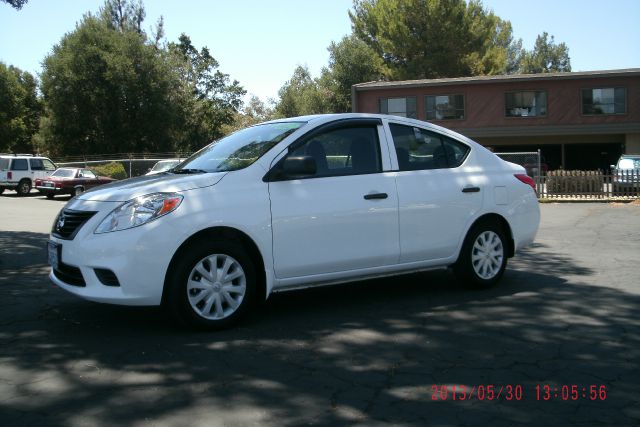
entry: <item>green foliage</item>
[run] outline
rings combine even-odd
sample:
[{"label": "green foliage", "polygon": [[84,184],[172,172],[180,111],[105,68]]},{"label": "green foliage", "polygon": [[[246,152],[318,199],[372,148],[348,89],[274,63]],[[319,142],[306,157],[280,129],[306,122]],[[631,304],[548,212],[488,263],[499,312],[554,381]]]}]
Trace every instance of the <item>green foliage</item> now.
[{"label": "green foliage", "polygon": [[226,135],[241,129],[252,126],[256,124],[271,120],[275,118],[275,111],[273,107],[267,105],[256,96],[252,95],[246,105],[241,111],[234,113],[233,123],[224,125],[221,130]]},{"label": "green foliage", "polygon": [[548,33],[545,32],[537,37],[533,50],[531,52],[523,51],[520,69],[521,73],[538,73],[561,72],[571,72],[569,50],[565,43],[556,44],[553,36],[549,37]]},{"label": "green foliage", "polygon": [[320,90],[324,92],[332,112],[351,112],[351,87],[355,84],[370,81],[379,80],[383,74],[383,62],[369,46],[352,34],[344,37],[339,43],[332,42],[328,49],[330,55],[328,67],[324,68],[318,83]]},{"label": "green foliage", "polygon": [[41,89],[45,102],[45,114],[36,140],[50,155],[115,153],[120,152],[155,152],[197,149],[222,135],[221,127],[232,121],[244,91],[237,81],[229,83],[229,77],[218,70],[219,65],[206,48],[197,51],[187,36],[182,35],[178,44],[161,45],[164,21],[160,21],[151,41],[142,29],[145,12],[140,1],[107,0],[97,17],[87,14],[77,25],[75,30],[65,35],[44,60]]},{"label": "green foliage", "polygon": [[7,67],[4,63],[0,63],[0,152],[19,152],[30,153],[34,151],[31,140],[37,130],[42,107],[37,95],[37,83],[35,78],[29,73],[12,66]]},{"label": "green foliage", "polygon": [[110,177],[116,179],[124,179],[128,177],[124,167],[122,163],[116,162],[112,162],[103,165],[95,166],[92,165],[90,169],[100,176],[105,176]]},{"label": "green foliage", "polygon": [[391,79],[435,78],[507,73],[513,65],[514,55],[512,29],[509,21],[505,21],[483,7],[479,0],[472,0],[467,3],[463,0],[354,0],[354,10],[349,12],[355,35],[372,48],[384,60],[386,76]]},{"label": "green foliage", "polygon": [[187,35],[183,34],[179,38],[179,43],[170,43],[168,49],[175,72],[179,77],[181,84],[179,96],[186,112],[181,141],[180,148],[187,151],[195,151],[211,141],[219,138],[224,135],[224,127],[233,123],[237,113],[242,104],[242,97],[246,92],[236,79],[231,82],[229,76],[218,70],[219,64],[211,55],[208,48],[204,47],[199,51],[195,48]]},{"label": "green foliage", "polygon": [[14,8],[18,10],[19,10],[29,1],[27,0],[0,0],[3,2],[8,4]]},{"label": "green foliage", "polygon": [[279,91],[279,96],[280,100],[276,106],[275,113],[277,117],[289,117],[312,114],[328,113],[332,111],[328,100],[329,96],[311,76],[307,67],[297,66],[290,80],[285,83]]}]

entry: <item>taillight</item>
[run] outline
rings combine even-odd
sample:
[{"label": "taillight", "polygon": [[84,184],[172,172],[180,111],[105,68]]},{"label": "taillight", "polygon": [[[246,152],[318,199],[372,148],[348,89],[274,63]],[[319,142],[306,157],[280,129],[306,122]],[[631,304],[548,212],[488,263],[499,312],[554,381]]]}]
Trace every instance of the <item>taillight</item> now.
[{"label": "taillight", "polygon": [[7,180],[11,180],[12,178],[12,172],[10,171],[8,172],[7,173]]},{"label": "taillight", "polygon": [[530,186],[534,191],[537,195],[535,180],[534,182],[533,178],[525,174],[514,174],[515,177],[520,181]]}]

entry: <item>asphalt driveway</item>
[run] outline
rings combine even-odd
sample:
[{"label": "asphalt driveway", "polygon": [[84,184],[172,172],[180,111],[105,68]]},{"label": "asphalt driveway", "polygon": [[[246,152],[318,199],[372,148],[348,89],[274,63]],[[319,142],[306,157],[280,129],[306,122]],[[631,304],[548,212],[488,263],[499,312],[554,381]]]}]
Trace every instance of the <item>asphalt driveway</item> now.
[{"label": "asphalt driveway", "polygon": [[68,426],[153,425],[383,425],[640,425],[640,266],[640,206],[612,204],[542,204],[542,224],[536,244],[513,259],[500,286],[487,291],[469,291],[448,272],[424,273],[273,296],[260,310],[234,330],[212,333],[194,333],[175,326],[159,309],[110,306],[83,301],[49,284],[44,247],[53,218],[65,202],[37,197],[19,198],[8,195],[0,197],[0,424]]}]

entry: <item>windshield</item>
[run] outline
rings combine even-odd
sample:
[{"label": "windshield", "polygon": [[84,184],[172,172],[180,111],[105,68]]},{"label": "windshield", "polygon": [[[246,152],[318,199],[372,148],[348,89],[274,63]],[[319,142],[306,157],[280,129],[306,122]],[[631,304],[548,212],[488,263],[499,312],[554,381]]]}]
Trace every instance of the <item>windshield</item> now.
[{"label": "windshield", "polygon": [[217,172],[238,170],[249,166],[270,149],[304,124],[304,122],[281,122],[254,126],[238,131],[207,146],[190,157],[173,171],[178,173],[192,171],[205,172]]},{"label": "windshield", "polygon": [[621,160],[620,158],[618,165],[618,169],[640,169],[640,158],[637,159],[633,158],[622,158]]},{"label": "windshield", "polygon": [[68,178],[69,177],[75,177],[76,171],[75,169],[58,169],[52,173],[51,176]]}]

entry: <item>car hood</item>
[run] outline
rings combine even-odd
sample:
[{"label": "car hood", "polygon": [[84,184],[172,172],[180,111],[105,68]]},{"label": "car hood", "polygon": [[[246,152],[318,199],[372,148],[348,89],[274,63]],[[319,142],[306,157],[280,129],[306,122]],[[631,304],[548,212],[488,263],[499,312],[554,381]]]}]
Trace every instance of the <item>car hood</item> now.
[{"label": "car hood", "polygon": [[180,174],[165,173],[153,175],[147,175],[123,180],[100,186],[84,193],[78,197],[80,200],[97,201],[107,201],[112,202],[119,201],[124,202],[143,195],[159,192],[181,192],[214,185],[220,181],[228,172],[216,172],[218,173]]}]

